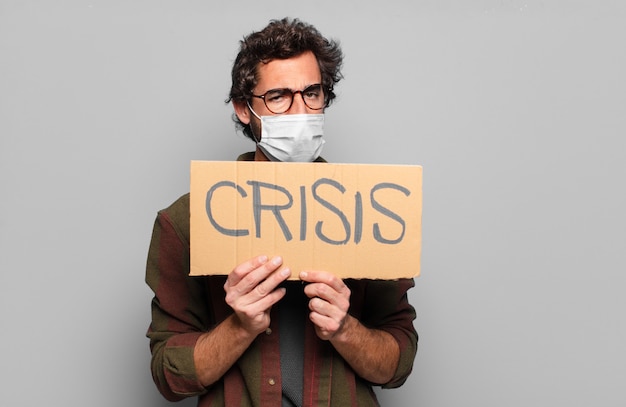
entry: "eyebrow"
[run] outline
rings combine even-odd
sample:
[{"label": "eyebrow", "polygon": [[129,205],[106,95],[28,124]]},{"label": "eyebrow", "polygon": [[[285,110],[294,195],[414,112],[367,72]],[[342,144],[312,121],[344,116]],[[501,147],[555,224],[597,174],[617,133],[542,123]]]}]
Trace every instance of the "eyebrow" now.
[{"label": "eyebrow", "polygon": [[[278,88],[272,88],[260,94],[265,94],[269,92],[275,91],[279,91],[288,90],[292,92],[293,92],[297,91],[287,87],[282,87]],[[296,90],[299,91],[303,91],[312,87],[317,86],[321,87],[322,85],[322,83],[314,83],[309,85],[308,85],[301,89]]]}]

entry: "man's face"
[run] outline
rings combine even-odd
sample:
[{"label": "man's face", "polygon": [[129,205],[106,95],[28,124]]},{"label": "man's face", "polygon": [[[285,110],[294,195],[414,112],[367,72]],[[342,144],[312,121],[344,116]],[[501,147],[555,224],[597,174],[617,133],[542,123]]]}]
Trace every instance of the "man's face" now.
[{"label": "man's face", "polygon": [[[312,85],[321,83],[321,73],[315,55],[309,51],[298,56],[282,60],[273,60],[266,64],[259,64],[258,71],[259,80],[252,93],[256,95],[262,95],[271,90],[285,88],[295,91],[303,90]],[[250,112],[249,107],[245,104],[235,104],[235,111],[240,120],[245,124],[250,123],[253,134],[258,141],[261,137],[261,124],[259,119]],[[294,95],[292,106],[284,114],[318,114],[321,110],[312,110],[305,105],[300,93]],[[266,106],[263,100],[259,98],[252,98],[250,102],[251,107],[259,116],[274,115]]]}]

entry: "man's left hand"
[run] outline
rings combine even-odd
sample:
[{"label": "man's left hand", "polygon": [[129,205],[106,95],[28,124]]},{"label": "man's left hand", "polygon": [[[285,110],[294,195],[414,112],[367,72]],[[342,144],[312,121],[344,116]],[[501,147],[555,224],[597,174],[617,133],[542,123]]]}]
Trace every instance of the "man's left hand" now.
[{"label": "man's left hand", "polygon": [[347,319],[351,292],[342,279],[338,278],[330,273],[322,271],[302,271],[299,276],[302,281],[309,283],[305,286],[304,291],[309,298],[310,319],[314,324],[318,337],[324,340],[328,340],[332,339],[341,332]]}]

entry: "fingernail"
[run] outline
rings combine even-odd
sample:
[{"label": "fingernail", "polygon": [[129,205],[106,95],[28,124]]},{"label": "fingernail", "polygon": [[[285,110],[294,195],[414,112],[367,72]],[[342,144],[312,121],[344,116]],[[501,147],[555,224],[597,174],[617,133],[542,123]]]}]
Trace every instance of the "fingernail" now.
[{"label": "fingernail", "polygon": [[291,270],[287,267],[280,271],[282,272],[280,273],[282,277],[287,277],[291,274]]},{"label": "fingernail", "polygon": [[302,271],[299,276],[300,276],[301,279],[303,279],[307,277],[308,275],[309,274],[305,271]]},{"label": "fingernail", "polygon": [[279,256],[276,257],[272,259],[272,264],[276,266],[280,266],[278,265],[282,264],[282,258]]},{"label": "fingernail", "polygon": [[261,255],[258,259],[262,264],[266,263],[268,260],[267,256],[263,255]]}]

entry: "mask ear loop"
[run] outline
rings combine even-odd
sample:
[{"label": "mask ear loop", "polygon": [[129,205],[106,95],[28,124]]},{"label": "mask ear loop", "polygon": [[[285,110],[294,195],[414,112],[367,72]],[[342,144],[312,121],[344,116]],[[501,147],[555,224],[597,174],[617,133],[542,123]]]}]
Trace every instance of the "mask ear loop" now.
[{"label": "mask ear loop", "polygon": [[[248,100],[246,103],[248,107],[252,114],[262,122],[262,121],[261,117],[257,114],[251,106]],[[261,140],[257,140],[256,137],[252,131],[252,127],[250,123],[250,128],[252,133],[254,137],[255,145],[256,143],[257,147],[260,141]]]},{"label": "mask ear loop", "polygon": [[257,117],[260,121],[261,119],[261,118],[252,108],[248,100],[247,102],[246,102],[249,109],[255,117]]}]

